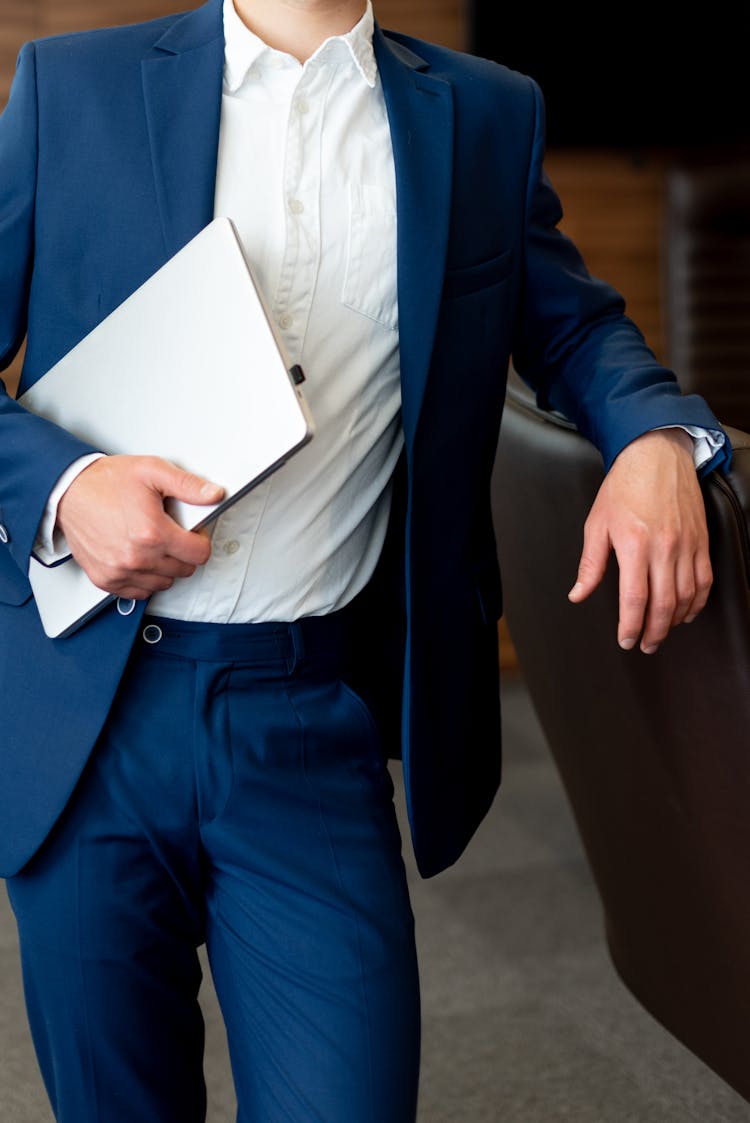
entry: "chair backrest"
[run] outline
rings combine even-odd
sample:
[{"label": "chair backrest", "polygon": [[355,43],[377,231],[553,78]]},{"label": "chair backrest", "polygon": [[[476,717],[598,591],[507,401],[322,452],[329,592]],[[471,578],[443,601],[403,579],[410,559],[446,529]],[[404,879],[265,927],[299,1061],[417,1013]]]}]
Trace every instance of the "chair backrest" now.
[{"label": "chair backrest", "polygon": [[653,1016],[750,1101],[750,537],[750,436],[731,429],[735,458],[730,478],[709,475],[703,486],[709,522],[715,583],[706,609],[693,624],[677,628],[654,657],[622,652],[616,644],[617,574],[613,560],[603,586],[583,605],[571,606],[566,595],[575,578],[585,518],[604,473],[598,453],[564,418],[537,409],[529,392],[513,377],[507,400],[493,482],[493,503],[505,592],[506,617],[520,667],[571,804],[603,906],[606,937],[612,960],[624,983]]},{"label": "chair backrest", "polygon": [[685,156],[669,168],[665,185],[664,303],[668,363],[679,373],[682,389],[703,394],[722,422],[750,432],[750,202],[750,149],[743,148],[705,155]]}]

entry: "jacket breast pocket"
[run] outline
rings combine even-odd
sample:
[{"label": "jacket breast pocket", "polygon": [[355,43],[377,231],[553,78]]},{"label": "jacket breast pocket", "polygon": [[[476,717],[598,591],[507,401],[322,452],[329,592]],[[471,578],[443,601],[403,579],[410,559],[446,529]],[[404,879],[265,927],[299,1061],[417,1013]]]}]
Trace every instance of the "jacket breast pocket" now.
[{"label": "jacket breast pocket", "polygon": [[445,299],[456,299],[504,283],[510,277],[513,259],[513,250],[507,250],[499,255],[471,266],[446,271],[443,292]]}]

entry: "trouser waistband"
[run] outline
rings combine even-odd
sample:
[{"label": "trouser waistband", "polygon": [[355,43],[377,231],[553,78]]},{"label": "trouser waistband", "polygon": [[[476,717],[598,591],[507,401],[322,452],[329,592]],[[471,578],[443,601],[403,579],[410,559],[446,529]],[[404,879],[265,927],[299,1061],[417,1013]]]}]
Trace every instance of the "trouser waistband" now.
[{"label": "trouser waistband", "polygon": [[147,614],[143,617],[138,646],[142,653],[168,654],[194,660],[262,664],[283,662],[290,671],[300,664],[329,659],[339,662],[349,660],[354,650],[356,609],[351,605],[327,615],[305,617],[293,622],[272,622],[231,624],[184,621]]}]

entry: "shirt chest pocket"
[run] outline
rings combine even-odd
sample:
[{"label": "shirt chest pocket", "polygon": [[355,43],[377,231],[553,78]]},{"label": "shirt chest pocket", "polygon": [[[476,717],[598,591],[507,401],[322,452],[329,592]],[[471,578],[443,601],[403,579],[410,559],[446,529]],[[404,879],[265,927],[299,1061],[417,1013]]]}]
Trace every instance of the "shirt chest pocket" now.
[{"label": "shirt chest pocket", "polygon": [[398,323],[397,292],[397,229],[395,193],[384,187],[358,184],[351,184],[349,192],[349,220],[346,267],[341,299],[345,306],[368,317],[391,330],[396,330]]}]

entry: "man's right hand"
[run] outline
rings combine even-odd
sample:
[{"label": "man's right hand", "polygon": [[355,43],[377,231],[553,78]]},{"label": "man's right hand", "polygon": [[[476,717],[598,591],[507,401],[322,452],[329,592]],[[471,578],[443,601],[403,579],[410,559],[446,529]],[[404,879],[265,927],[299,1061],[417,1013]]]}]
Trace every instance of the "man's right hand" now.
[{"label": "man's right hand", "polygon": [[57,525],[64,534],[74,557],[97,587],[125,598],[144,599],[171,586],[176,578],[191,576],[210,556],[210,540],[205,533],[185,530],[165,512],[164,501],[168,496],[193,504],[214,504],[221,500],[224,493],[221,487],[176,467],[168,461],[156,457],[116,455],[101,458],[84,469],[66,490],[58,505]]}]

